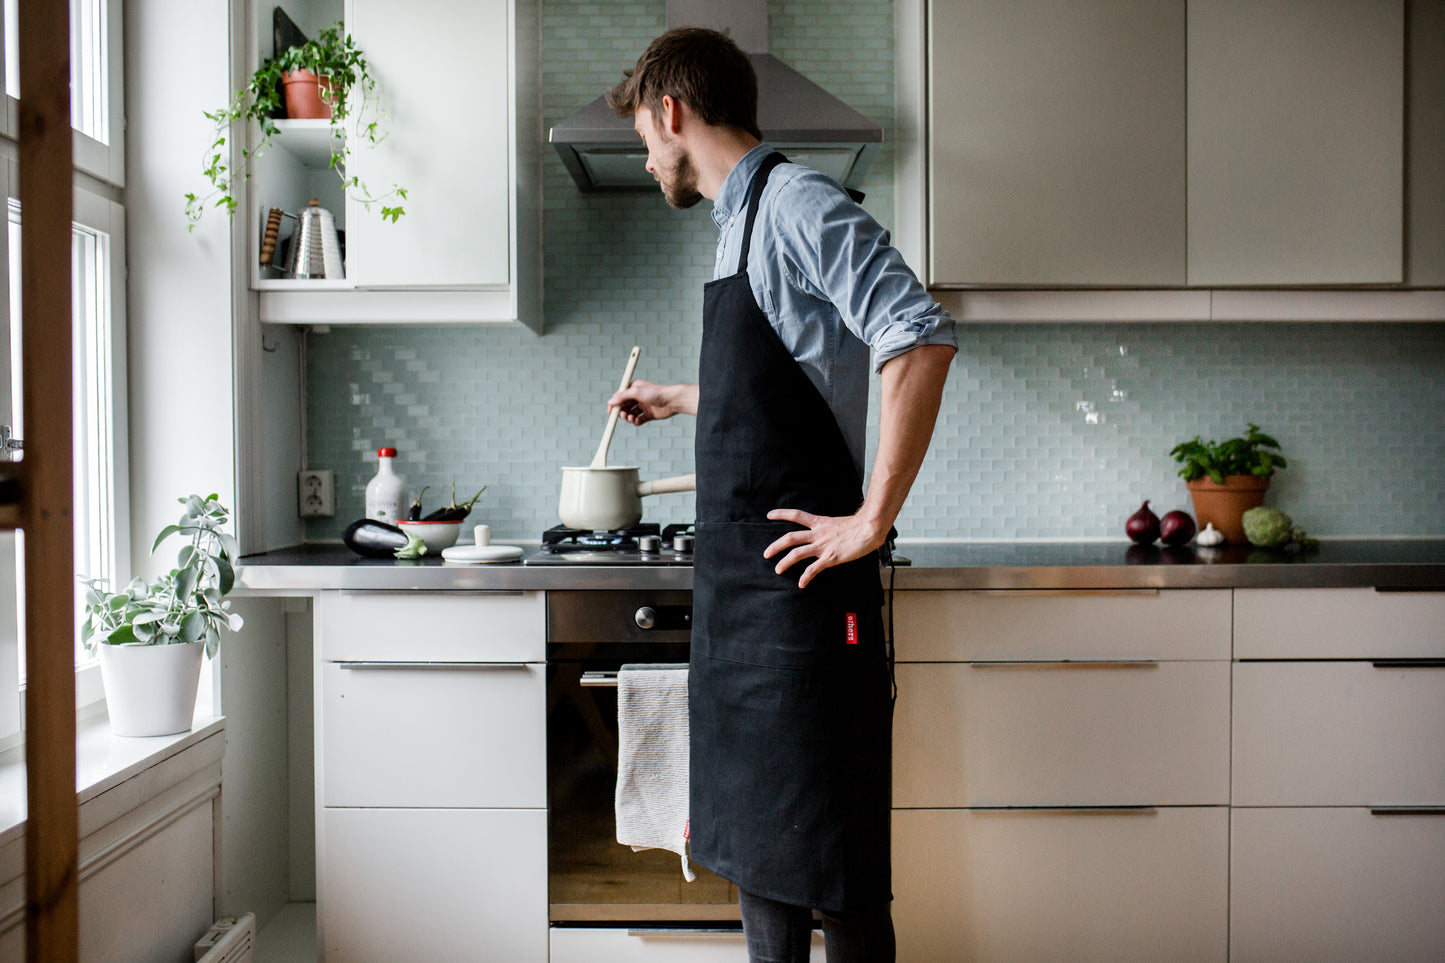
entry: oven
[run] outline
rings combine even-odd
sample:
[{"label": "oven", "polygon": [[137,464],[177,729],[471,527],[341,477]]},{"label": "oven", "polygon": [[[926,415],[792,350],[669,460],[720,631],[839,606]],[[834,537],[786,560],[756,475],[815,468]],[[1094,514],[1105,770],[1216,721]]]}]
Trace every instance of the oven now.
[{"label": "oven", "polygon": [[593,591],[549,591],[547,598],[547,742],[549,902],[551,926],[625,926],[640,930],[737,929],[737,891],[731,884],[695,865],[696,881],[684,881],[678,855],[665,850],[635,851],[616,842],[615,795],[617,772],[617,671],[626,663],[687,663],[691,630],[691,591]]}]

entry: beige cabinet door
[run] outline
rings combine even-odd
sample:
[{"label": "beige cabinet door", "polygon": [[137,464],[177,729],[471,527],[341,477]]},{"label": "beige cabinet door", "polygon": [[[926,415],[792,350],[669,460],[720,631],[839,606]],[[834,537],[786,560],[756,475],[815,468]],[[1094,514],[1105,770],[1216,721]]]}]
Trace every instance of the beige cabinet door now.
[{"label": "beige cabinet door", "polygon": [[355,146],[347,174],[358,176],[375,195],[399,183],[409,194],[401,202],[407,213],[394,223],[382,221],[375,204],[369,212],[355,198],[347,198],[347,276],[360,288],[508,285],[510,278],[511,197],[510,80],[512,65],[508,0],[415,0],[399,6],[386,0],[347,0],[347,27],[365,53],[384,101],[386,138],[376,147]]},{"label": "beige cabinet door", "polygon": [[1188,283],[1195,286],[1396,283],[1403,281],[1404,25],[1403,0],[1189,0],[1188,13]]},{"label": "beige cabinet door", "polygon": [[1085,806],[1119,804],[1224,805],[1229,802],[1230,666],[1228,662],[1062,663],[945,663],[899,664],[896,669],[899,697],[895,708],[893,790],[895,807],[1014,806]]},{"label": "beige cabinet door", "polygon": [[520,963],[545,963],[548,956],[546,810],[388,809],[325,809],[321,824],[323,838],[319,861],[319,956],[330,963],[395,963],[399,961],[450,961],[493,960]]},{"label": "beige cabinet door", "polygon": [[1445,814],[1378,815],[1361,808],[1246,808],[1233,810],[1231,833],[1230,938],[1232,963],[1402,963],[1440,959],[1445,942]]},{"label": "beige cabinet door", "polygon": [[894,912],[899,960],[962,963],[1038,963],[1042,961],[1136,963],[1225,961],[1228,953],[1228,811],[1225,807],[1180,808],[1117,814],[1084,811],[998,812],[963,810],[899,810],[893,814]]},{"label": "beige cabinet door", "polygon": [[1234,654],[1236,659],[1445,659],[1445,592],[1378,592],[1369,588],[1345,588],[1337,589],[1234,589]]},{"label": "beige cabinet door", "polygon": [[928,129],[929,283],[939,285],[1182,285],[1185,280],[1185,13],[1183,0],[1103,0],[1086,3],[1046,0],[1022,4],[1007,0],[930,2],[928,13]]}]

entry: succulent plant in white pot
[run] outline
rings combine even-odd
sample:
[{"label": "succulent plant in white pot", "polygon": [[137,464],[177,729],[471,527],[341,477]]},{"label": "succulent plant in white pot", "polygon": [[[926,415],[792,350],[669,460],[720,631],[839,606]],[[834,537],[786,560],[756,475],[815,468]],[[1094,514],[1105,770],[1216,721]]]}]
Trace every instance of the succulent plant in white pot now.
[{"label": "succulent plant in white pot", "polygon": [[156,579],[135,578],[120,591],[111,590],[105,579],[82,578],[87,587],[82,642],[99,659],[113,734],[124,736],[154,736],[186,731],[191,727],[203,655],[215,656],[222,628],[237,632],[244,622],[224,598],[232,589],[238,545],[232,536],[219,530],[229,521],[229,511],[212,495],[191,495],[178,500],[186,507],[178,523],[162,528],[151,551],[175,534],[188,539],[178,552],[176,567]]}]

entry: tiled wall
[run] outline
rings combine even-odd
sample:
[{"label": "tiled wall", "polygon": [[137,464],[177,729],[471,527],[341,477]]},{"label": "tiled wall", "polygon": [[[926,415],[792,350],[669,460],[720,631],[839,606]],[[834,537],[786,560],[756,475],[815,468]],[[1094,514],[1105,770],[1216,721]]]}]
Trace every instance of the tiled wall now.
[{"label": "tiled wall", "polygon": [[[1147,497],[1161,511],[1189,504],[1167,450],[1196,434],[1222,439],[1254,421],[1280,440],[1292,465],[1277,477],[1269,499],[1317,535],[1445,534],[1445,323],[1437,324],[1136,324],[979,326],[964,329],[931,452],[897,527],[904,537],[1013,538],[1121,537],[1123,520]],[[656,381],[694,380],[702,283],[709,278],[716,235],[704,202],[687,213],[671,210],[655,195],[581,195],[551,154],[545,158],[546,335],[509,328],[339,328],[306,337],[309,466],[337,471],[337,517],[308,522],[308,538],[334,538],[363,511],[362,493],[381,444],[395,445],[412,489],[431,484],[427,505],[455,479],[459,497],[488,485],[474,519],[491,523],[496,538],[535,538],[554,523],[561,466],[587,463],[605,422],[604,398],[614,389],[630,345],[642,345],[638,377]],[[892,5],[878,0],[774,3],[770,3],[773,52],[890,130],[892,121]],[[544,4],[543,124],[554,124],[605,89],[663,27],[663,3],[548,3]],[[610,461],[641,466],[644,479],[691,470],[692,421],[679,419],[638,429],[620,425]],[[867,206],[885,225],[891,221],[892,156],[884,150],[866,181]],[[646,501],[647,519],[665,522],[691,518],[691,496],[666,494]]]}]

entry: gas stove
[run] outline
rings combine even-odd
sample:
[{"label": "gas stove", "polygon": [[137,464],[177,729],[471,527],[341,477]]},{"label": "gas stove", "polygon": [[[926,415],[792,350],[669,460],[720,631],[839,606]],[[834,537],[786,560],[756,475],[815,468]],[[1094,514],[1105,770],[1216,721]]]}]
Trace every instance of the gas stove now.
[{"label": "gas stove", "polygon": [[693,524],[671,524],[663,527],[655,523],[642,523],[633,527],[610,531],[589,531],[557,526],[542,533],[542,545],[523,559],[523,565],[621,565],[688,566],[692,565],[694,531]]}]

